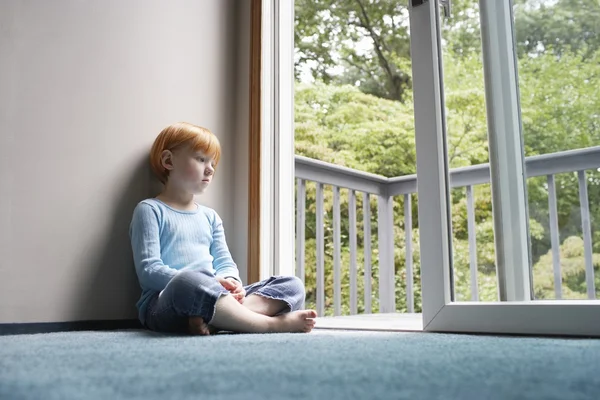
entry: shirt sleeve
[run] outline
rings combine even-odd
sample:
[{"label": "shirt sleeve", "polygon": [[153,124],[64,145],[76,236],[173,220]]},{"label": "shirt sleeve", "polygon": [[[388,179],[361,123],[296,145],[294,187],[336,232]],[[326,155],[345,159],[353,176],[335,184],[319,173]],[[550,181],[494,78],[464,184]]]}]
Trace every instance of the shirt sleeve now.
[{"label": "shirt sleeve", "polygon": [[213,266],[216,276],[225,277],[232,277],[241,282],[237,266],[233,260],[227,245],[222,221],[218,214],[214,211],[214,216],[212,224],[213,233],[212,242],[210,248],[210,253],[213,258]]},{"label": "shirt sleeve", "polygon": [[130,236],[136,272],[141,286],[145,288],[158,291],[162,291],[170,280],[176,275],[178,271],[164,264],[161,257],[159,230],[159,218],[153,207],[148,204],[141,203],[135,208],[130,228]]}]

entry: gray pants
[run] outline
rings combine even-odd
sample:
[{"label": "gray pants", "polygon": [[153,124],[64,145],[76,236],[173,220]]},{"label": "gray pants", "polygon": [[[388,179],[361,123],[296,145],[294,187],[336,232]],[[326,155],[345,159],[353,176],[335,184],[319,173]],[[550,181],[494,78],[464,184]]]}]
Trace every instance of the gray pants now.
[{"label": "gray pants", "polygon": [[[213,317],[217,300],[223,295],[230,294],[217,280],[213,273],[204,271],[185,271],[179,273],[171,280],[160,294],[156,294],[150,301],[146,310],[145,323],[147,329],[160,332],[186,333],[188,329],[188,316],[200,316],[207,322],[211,321]],[[285,302],[287,306],[283,313],[301,309],[305,298],[305,289],[301,279],[291,276],[274,276],[255,284],[244,286],[247,295],[255,294]]]}]

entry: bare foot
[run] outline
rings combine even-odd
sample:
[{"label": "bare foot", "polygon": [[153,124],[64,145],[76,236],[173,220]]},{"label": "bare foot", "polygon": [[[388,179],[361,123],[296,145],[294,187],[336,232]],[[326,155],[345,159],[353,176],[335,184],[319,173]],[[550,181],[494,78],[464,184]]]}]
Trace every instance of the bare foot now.
[{"label": "bare foot", "polygon": [[188,330],[191,335],[210,335],[209,327],[208,326],[201,317],[197,316],[192,316],[188,318]]},{"label": "bare foot", "polygon": [[312,310],[301,310],[283,314],[275,317],[273,317],[274,322],[273,330],[277,332],[303,332],[308,333],[314,328],[315,324],[314,318],[318,317],[316,311]]}]

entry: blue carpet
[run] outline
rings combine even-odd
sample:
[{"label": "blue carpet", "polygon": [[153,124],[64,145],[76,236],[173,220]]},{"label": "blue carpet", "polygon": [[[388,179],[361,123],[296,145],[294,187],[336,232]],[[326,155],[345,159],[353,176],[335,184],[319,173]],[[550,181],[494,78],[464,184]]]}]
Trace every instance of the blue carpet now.
[{"label": "blue carpet", "polygon": [[130,330],[106,332],[79,332],[0,336],[0,399],[232,399],[343,399],[600,399],[600,340],[501,337],[445,334],[323,331],[316,331],[310,334],[218,335],[210,337],[167,336],[143,331]]}]

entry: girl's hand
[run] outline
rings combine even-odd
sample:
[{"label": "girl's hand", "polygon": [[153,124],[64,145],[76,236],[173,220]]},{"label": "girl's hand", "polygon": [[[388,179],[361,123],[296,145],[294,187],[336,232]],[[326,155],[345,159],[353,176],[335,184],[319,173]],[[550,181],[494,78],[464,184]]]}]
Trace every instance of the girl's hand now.
[{"label": "girl's hand", "polygon": [[238,281],[232,278],[225,278],[217,277],[218,281],[223,287],[231,292],[234,297],[238,302],[243,303],[244,298],[246,293],[244,289],[242,284]]},{"label": "girl's hand", "polygon": [[241,303],[243,303],[246,293],[244,289],[242,284],[238,281],[232,278],[225,279],[235,286],[235,287],[231,292],[234,297],[237,300]]}]

